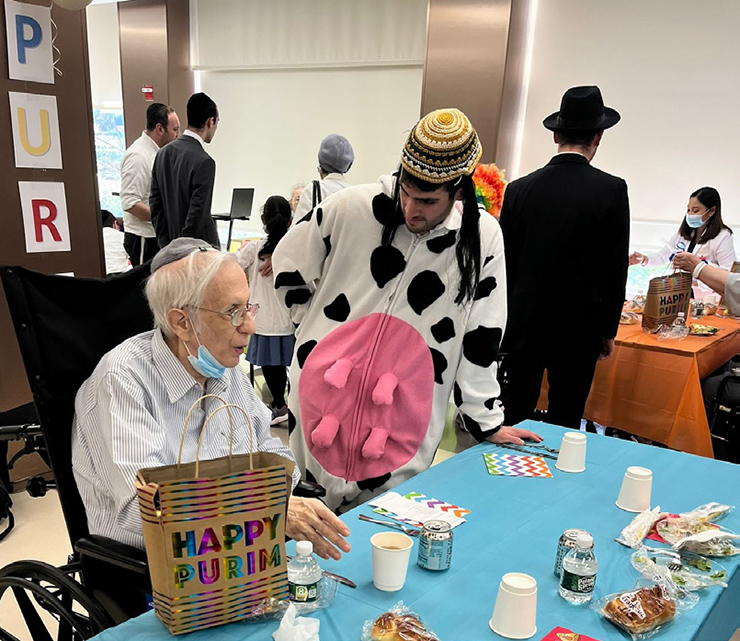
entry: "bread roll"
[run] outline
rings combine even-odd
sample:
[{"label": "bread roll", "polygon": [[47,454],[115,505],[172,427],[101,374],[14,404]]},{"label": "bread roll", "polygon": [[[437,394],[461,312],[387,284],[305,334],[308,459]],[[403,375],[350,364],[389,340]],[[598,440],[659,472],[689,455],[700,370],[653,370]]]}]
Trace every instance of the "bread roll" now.
[{"label": "bread roll", "polygon": [[374,621],[371,632],[371,637],[372,641],[396,641],[397,625],[397,618],[395,614],[390,612],[387,612],[382,614]]},{"label": "bread roll", "polygon": [[657,585],[651,588],[643,588],[622,593],[605,605],[602,612],[606,618],[616,625],[633,634],[641,634],[649,631],[662,624],[669,622],[675,615],[676,610],[674,601],[666,595],[661,587]]}]

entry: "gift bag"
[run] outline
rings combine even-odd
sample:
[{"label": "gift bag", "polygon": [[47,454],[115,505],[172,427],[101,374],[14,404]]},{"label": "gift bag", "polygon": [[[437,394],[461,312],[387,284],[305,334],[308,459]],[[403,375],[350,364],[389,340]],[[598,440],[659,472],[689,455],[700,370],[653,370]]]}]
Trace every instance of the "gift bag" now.
[{"label": "gift bag", "polygon": [[650,280],[642,319],[642,329],[650,333],[656,333],[661,325],[671,325],[679,313],[683,311],[687,319],[691,292],[692,276],[689,272],[676,272],[669,275],[654,278]]},{"label": "gift bag", "polygon": [[[288,599],[288,589],[285,552],[285,525],[288,498],[294,463],[276,454],[260,452],[232,455],[234,424],[232,411],[246,419],[250,437],[250,450],[254,450],[254,432],[248,415],[241,407],[227,404],[216,395],[206,395],[220,399],[224,404],[206,417],[196,449],[196,462],[181,463],[183,443],[190,415],[202,398],[195,403],[186,417],[177,464],[139,470],[136,487],[143,524],[143,532],[152,584],[155,613],[172,634],[180,634],[249,617],[257,605],[265,598]],[[212,418],[220,411],[228,412],[230,431],[229,455],[218,459],[199,461],[200,444]]]}]

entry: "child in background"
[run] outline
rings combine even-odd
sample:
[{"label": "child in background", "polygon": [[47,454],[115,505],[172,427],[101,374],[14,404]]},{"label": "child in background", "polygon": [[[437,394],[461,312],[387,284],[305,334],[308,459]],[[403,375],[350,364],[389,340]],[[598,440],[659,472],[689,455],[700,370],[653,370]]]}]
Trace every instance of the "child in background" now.
[{"label": "child in background", "polygon": [[248,278],[250,289],[250,304],[259,304],[259,314],[255,316],[256,332],[251,338],[247,349],[246,358],[253,365],[261,367],[267,385],[273,398],[271,426],[287,421],[288,411],[285,396],[287,381],[287,368],[291,362],[294,346],[294,327],[284,306],[279,302],[274,289],[274,280],[271,270],[259,269],[270,261],[274,249],[290,227],[292,220],[292,214],[289,202],[283,196],[271,196],[262,207],[261,219],[267,235],[266,239],[246,241],[237,253],[237,258]]}]

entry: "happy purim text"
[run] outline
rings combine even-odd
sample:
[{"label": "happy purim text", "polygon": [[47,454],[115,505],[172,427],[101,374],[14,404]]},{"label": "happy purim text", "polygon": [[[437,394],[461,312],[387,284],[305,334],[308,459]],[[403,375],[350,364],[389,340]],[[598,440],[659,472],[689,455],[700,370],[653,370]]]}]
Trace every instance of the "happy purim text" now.
[{"label": "happy purim text", "polygon": [[255,544],[265,534],[269,542],[276,540],[278,524],[282,516],[282,512],[257,520],[250,520],[240,524],[224,524],[218,533],[214,528],[206,528],[196,537],[196,529],[172,533],[173,554],[175,558],[196,557],[230,551],[235,547],[254,548],[237,555],[213,556],[188,563],[177,564],[174,568],[175,587],[181,589],[190,581],[196,578],[202,585],[210,585],[217,582],[222,577],[227,580],[249,576],[259,572],[263,572],[269,567],[279,567],[282,561],[279,541],[271,546]]}]

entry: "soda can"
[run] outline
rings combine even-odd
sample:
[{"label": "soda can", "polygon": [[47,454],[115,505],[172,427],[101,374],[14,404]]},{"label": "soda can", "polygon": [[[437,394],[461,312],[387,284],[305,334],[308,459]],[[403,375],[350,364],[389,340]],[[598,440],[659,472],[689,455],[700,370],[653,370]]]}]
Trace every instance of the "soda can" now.
[{"label": "soda can", "polygon": [[431,520],[424,523],[419,537],[418,556],[417,563],[423,569],[435,571],[441,571],[450,569],[453,537],[452,528],[449,523],[439,520]]},{"label": "soda can", "polygon": [[589,533],[581,529],[566,529],[559,538],[554,569],[554,573],[556,577],[560,578],[562,567],[562,563],[563,559],[570,550],[574,548],[578,534],[584,532]]}]

